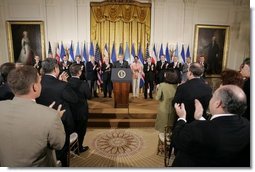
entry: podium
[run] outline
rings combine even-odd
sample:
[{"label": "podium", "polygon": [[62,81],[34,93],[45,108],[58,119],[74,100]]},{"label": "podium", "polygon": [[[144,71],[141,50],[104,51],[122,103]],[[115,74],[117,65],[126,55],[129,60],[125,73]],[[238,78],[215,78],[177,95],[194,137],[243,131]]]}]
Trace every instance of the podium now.
[{"label": "podium", "polygon": [[128,108],[129,106],[129,94],[130,84],[132,81],[132,73],[130,68],[112,68],[111,77],[112,82],[113,82],[114,100],[114,108]]}]

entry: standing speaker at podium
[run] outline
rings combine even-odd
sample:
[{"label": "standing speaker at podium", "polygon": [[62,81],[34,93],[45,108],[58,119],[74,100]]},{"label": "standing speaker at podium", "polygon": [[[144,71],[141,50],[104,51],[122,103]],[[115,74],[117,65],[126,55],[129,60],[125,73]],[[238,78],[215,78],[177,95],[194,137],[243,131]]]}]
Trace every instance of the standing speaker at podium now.
[{"label": "standing speaker at podium", "polygon": [[118,61],[117,61],[113,63],[113,68],[129,68],[129,65],[127,61],[125,61],[123,55],[120,54],[118,57]]},{"label": "standing speaker at podium", "polygon": [[132,80],[132,74],[127,61],[123,60],[123,55],[119,55],[119,60],[114,63],[111,75],[111,79],[113,83],[114,99],[114,107],[117,108],[128,108],[129,106],[129,92],[130,84]]}]

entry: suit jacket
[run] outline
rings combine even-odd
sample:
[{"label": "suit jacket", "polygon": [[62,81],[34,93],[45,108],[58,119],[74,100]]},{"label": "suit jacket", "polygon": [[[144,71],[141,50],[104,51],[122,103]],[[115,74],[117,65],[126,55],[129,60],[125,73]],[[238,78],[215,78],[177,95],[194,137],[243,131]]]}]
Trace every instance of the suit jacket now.
[{"label": "suit jacket", "polygon": [[61,73],[64,72],[68,73],[69,76],[71,76],[69,70],[69,68],[72,63],[69,61],[67,61],[67,65],[65,67],[64,62],[64,61],[60,63],[60,71]]},{"label": "suit jacket", "polygon": [[111,72],[113,65],[112,63],[109,63],[110,67],[106,68],[107,66],[104,62],[102,65],[102,73],[103,71],[102,76],[103,81],[111,80]]},{"label": "suit jacket", "polygon": [[78,78],[72,77],[68,80],[68,85],[73,89],[76,94],[78,98],[78,102],[76,103],[71,103],[71,109],[73,116],[74,120],[87,120],[88,118],[88,106],[87,99],[90,99],[91,97],[91,93],[88,85],[86,81],[83,81]]},{"label": "suit jacket", "polygon": [[68,86],[66,82],[62,81],[59,80],[52,76],[48,75],[44,75],[42,78],[41,82],[42,86],[42,89],[40,97],[36,99],[36,102],[43,105],[48,106],[54,101],[56,102],[53,108],[57,109],[59,104],[62,104],[62,109],[66,110],[62,117],[62,119],[67,135],[72,133],[74,129],[74,123],[72,115],[70,108],[70,103],[74,103],[78,102],[78,98],[74,91]]},{"label": "suit jacket", "polygon": [[178,69],[180,72],[182,69],[182,64],[178,62],[177,63],[176,67],[175,65],[174,67],[174,62],[173,62],[169,64],[168,68]]},{"label": "suit jacket", "polygon": [[[87,80],[97,81],[96,80],[98,79],[97,74],[97,70],[98,72],[97,68],[99,67],[99,65],[95,60],[95,63],[94,66],[90,60],[89,62],[86,63],[86,76]],[[93,69],[95,64],[96,67],[97,66],[93,71]]]},{"label": "suit jacket", "polygon": [[119,61],[114,62],[113,64],[113,68],[129,68],[129,65],[127,61],[123,60],[123,61],[122,65]]},{"label": "suit jacket", "polygon": [[6,83],[2,85],[0,85],[0,91],[1,89],[0,94],[0,101],[5,100],[12,100],[14,96],[14,95],[8,85]]},{"label": "suit jacket", "polygon": [[55,155],[54,149],[58,150],[62,148],[65,142],[65,134],[63,125],[60,118],[55,110],[48,107],[42,106],[31,100],[22,98],[14,97],[14,99],[12,100],[1,101],[0,104],[1,111],[0,120],[0,134],[1,138],[0,145],[0,166],[15,167],[31,167],[42,166],[47,167],[52,166],[56,166]]},{"label": "suit jacket", "polygon": [[209,121],[200,121],[196,120],[189,124],[186,123],[182,120],[177,121],[176,125],[173,131],[172,140],[174,146],[178,151],[175,159],[172,166],[185,167],[230,167],[241,166],[250,167],[250,124],[247,119],[243,118],[238,115],[233,116],[226,116],[218,117]]},{"label": "suit jacket", "polygon": [[144,66],[143,70],[145,74],[145,81],[149,81],[147,82],[152,81],[150,82],[155,81],[155,79],[156,67],[154,63],[151,63],[151,65],[148,65],[148,63],[145,63]]},{"label": "suit jacket", "polygon": [[243,91],[245,92],[247,99],[247,108],[243,115],[246,119],[247,118],[250,122],[250,78],[246,79],[248,80],[245,80],[243,87]]},{"label": "suit jacket", "polygon": [[156,83],[159,84],[164,81],[164,73],[167,69],[169,65],[169,64],[166,60],[162,65],[162,62],[161,61],[157,61],[156,70],[157,71],[156,78]]},{"label": "suit jacket", "polygon": [[[83,66],[82,67],[82,73],[80,77],[81,80],[86,80],[86,74],[85,76],[86,66],[85,67],[84,62],[80,62],[79,65]],[[76,61],[74,62],[72,63],[74,64],[78,64]]]},{"label": "suit jacket", "polygon": [[174,106],[174,103],[184,103],[187,113],[187,121],[188,123],[194,120],[194,115],[193,115],[195,110],[194,101],[196,99],[198,99],[201,103],[203,107],[204,111],[203,115],[206,119],[206,111],[208,108],[209,102],[212,96],[212,91],[211,87],[207,84],[205,84],[203,80],[199,78],[196,78],[189,80],[182,84],[178,86],[173,100],[172,103]]}]

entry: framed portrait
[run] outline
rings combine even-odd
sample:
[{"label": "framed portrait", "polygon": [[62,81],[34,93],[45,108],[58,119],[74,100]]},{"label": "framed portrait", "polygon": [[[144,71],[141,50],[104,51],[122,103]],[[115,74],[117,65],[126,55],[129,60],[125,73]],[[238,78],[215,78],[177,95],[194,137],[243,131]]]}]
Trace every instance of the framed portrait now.
[{"label": "framed portrait", "polygon": [[212,25],[208,25],[196,24],[195,27],[194,49],[194,54],[193,56],[195,61],[204,61],[205,72],[206,76],[216,77],[220,76],[221,73],[226,67],[228,51],[229,41],[229,31],[230,27],[228,26]]},{"label": "framed portrait", "polygon": [[34,58],[35,55],[39,56],[41,60],[45,59],[45,42],[44,25],[43,21],[8,21],[6,22],[7,30],[8,46],[8,50],[9,58],[10,62],[21,63],[31,65],[29,64],[33,64]]}]

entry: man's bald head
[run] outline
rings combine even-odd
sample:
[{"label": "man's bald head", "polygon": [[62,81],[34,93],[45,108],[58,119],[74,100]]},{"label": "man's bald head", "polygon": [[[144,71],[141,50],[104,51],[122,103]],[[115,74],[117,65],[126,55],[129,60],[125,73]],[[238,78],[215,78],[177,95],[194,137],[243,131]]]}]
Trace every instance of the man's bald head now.
[{"label": "man's bald head", "polygon": [[242,115],[245,111],[247,107],[246,99],[246,95],[245,94],[241,88],[235,85],[224,85],[217,89],[214,94],[218,98],[216,99],[220,99],[222,104],[221,106],[223,109],[225,113],[229,113],[233,114]]}]

